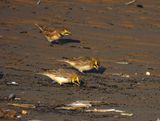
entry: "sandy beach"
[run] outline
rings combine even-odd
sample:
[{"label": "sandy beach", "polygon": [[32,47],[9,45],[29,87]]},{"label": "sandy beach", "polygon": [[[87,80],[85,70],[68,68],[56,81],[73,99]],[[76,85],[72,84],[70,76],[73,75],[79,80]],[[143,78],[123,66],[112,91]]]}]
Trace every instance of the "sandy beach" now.
[{"label": "sandy beach", "polygon": [[[36,109],[27,109],[28,115],[22,117],[22,121],[36,120],[47,121],[156,121],[160,116],[160,0],[139,0],[128,5],[128,0],[68,0],[41,0],[39,5],[35,0],[0,0],[0,87],[0,108],[12,109],[18,111],[22,109],[11,106],[7,103],[26,103],[38,105]],[[100,60],[102,69],[98,72],[88,72],[79,75],[83,83],[82,87],[70,84],[59,85],[51,82],[52,80],[44,76],[36,75],[37,72],[49,69],[56,69],[66,67],[64,64],[57,61],[65,57],[76,57],[80,56],[95,57]],[[99,107],[103,109],[112,108],[132,113],[134,116],[123,116],[113,112],[102,113],[78,111],[55,110],[55,107],[73,102],[78,100],[99,101],[104,101],[108,103]],[[70,29],[72,34],[63,38],[62,42],[51,46],[44,36],[34,24],[36,23],[46,26],[50,28],[61,27],[66,27]],[[15,94],[17,98],[21,99],[20,101],[12,100],[5,100],[11,94]],[[15,82],[19,85],[8,85],[9,82]],[[9,121],[2,118],[1,121]]]}]

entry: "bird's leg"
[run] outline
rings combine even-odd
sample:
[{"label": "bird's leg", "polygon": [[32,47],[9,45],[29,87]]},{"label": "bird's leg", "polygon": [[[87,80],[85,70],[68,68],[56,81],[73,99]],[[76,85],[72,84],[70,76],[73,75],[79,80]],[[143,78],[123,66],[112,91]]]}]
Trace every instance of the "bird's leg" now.
[{"label": "bird's leg", "polygon": [[49,46],[53,47],[53,43],[51,41],[49,45]]}]

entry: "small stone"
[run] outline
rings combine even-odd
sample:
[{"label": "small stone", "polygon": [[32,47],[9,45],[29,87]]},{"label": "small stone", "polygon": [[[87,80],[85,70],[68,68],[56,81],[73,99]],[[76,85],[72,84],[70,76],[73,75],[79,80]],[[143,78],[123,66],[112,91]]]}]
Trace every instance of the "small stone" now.
[{"label": "small stone", "polygon": [[14,100],[16,97],[16,95],[12,93],[12,95],[11,93],[8,97],[8,100]]},{"label": "small stone", "polygon": [[22,110],[21,113],[23,115],[27,115],[28,113],[28,111],[26,110]]},{"label": "small stone", "polygon": [[16,85],[17,87],[18,83],[13,81],[12,82],[8,82],[7,85]]},{"label": "small stone", "polygon": [[150,72],[146,72],[146,75],[149,76],[151,75]]},{"label": "small stone", "polygon": [[140,8],[144,8],[143,5],[139,4],[135,5]]},{"label": "small stone", "polygon": [[18,115],[17,118],[19,118],[19,119],[23,117],[20,115]]},{"label": "small stone", "polygon": [[0,79],[2,79],[4,75],[2,74],[4,73],[0,72]]}]

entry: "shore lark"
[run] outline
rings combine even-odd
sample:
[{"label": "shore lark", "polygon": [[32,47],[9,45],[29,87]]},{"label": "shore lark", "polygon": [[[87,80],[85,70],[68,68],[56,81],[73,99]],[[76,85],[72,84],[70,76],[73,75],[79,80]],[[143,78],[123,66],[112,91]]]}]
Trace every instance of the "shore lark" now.
[{"label": "shore lark", "polygon": [[38,25],[40,24],[35,24],[40,30],[44,35],[48,41],[52,44],[52,43],[57,41],[65,36],[69,35],[72,33],[66,28],[61,28],[53,29],[49,29],[46,27]]},{"label": "shore lark", "polygon": [[78,76],[75,72],[67,70],[68,69],[60,69],[56,70],[50,70],[40,73],[36,73],[39,74],[46,76],[50,78],[56,82],[61,85],[65,83],[71,83],[75,84],[79,86],[80,85],[80,81]]},{"label": "shore lark", "polygon": [[72,58],[65,58],[62,60],[59,61],[65,62],[69,64],[73,67],[77,69],[78,70],[83,73],[84,71],[88,71],[94,69],[94,67],[97,71],[99,69],[100,65],[100,64],[99,60],[95,59],[96,58],[82,57],[76,57]]}]

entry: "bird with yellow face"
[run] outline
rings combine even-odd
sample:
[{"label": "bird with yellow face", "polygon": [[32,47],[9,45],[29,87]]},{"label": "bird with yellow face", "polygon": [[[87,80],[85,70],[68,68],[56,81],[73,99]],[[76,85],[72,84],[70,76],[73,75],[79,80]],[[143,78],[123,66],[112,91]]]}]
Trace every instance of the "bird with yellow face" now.
[{"label": "bird with yellow face", "polygon": [[69,35],[72,33],[66,28],[64,28],[50,29],[46,27],[38,25],[40,24],[35,24],[40,30],[44,35],[48,41],[52,44],[54,42],[59,40],[65,36]]},{"label": "bird with yellow face", "polygon": [[48,70],[40,73],[36,73],[38,74],[46,76],[50,78],[54,81],[61,85],[65,83],[70,83],[75,84],[79,86],[80,84],[79,76],[73,71],[66,69],[58,69],[56,70]]},{"label": "bird with yellow face", "polygon": [[83,73],[84,71],[88,71],[94,69],[98,70],[100,66],[100,63],[98,59],[86,57],[74,57],[72,58],[65,58],[59,61],[61,61],[67,63],[76,69]]}]

